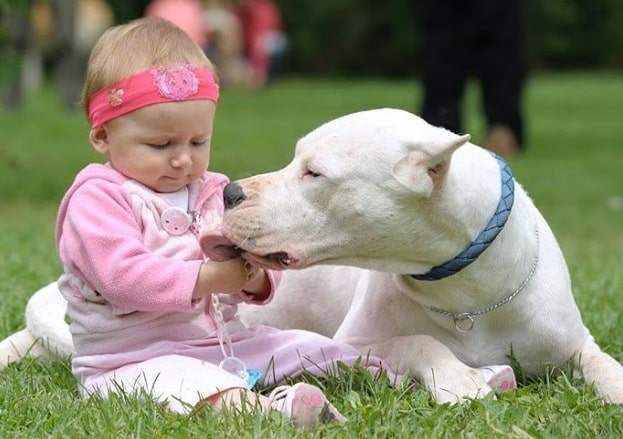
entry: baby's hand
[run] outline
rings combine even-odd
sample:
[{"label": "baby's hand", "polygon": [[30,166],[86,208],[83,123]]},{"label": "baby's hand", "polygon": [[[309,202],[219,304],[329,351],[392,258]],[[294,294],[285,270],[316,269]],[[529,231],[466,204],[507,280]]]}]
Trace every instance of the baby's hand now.
[{"label": "baby's hand", "polygon": [[247,271],[247,281],[242,289],[246,292],[255,295],[261,295],[266,293],[270,289],[270,285],[266,275],[266,273],[263,269],[251,266],[247,261],[246,265]]},{"label": "baby's hand", "polygon": [[192,297],[201,297],[208,294],[223,293],[234,293],[240,291],[248,282],[249,271],[248,264],[240,256],[220,262],[209,260],[202,264],[196,286]]}]

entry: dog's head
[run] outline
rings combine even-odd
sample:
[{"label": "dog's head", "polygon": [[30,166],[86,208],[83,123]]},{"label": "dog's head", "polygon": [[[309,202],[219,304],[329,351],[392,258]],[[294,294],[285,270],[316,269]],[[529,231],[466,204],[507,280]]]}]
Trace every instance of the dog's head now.
[{"label": "dog's head", "polygon": [[[299,140],[293,160],[284,169],[233,182],[226,187],[224,196],[226,207],[222,230],[204,235],[201,246],[211,258],[223,259],[239,252],[252,263],[267,268],[300,268],[321,263],[359,266],[364,268],[387,269],[398,267],[401,262],[395,260],[399,247],[418,242],[432,223],[439,222],[438,212],[431,214],[426,206],[444,184],[454,151],[469,140],[469,135],[459,136],[444,129],[432,126],[413,114],[397,109],[378,109],[346,115],[322,125]],[[435,255],[434,246],[420,241],[409,267],[418,262],[418,254]]]}]

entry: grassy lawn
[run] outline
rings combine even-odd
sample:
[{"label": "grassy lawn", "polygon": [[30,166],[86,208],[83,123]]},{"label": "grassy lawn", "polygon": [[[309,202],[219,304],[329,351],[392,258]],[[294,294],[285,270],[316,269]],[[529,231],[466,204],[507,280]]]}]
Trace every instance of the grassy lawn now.
[{"label": "grassy lawn", "polygon": [[[198,416],[183,417],[167,413],[158,404],[145,400],[126,398],[81,401],[67,361],[54,364],[26,361],[0,371],[0,438],[77,437],[127,438],[190,437],[238,438],[345,437],[359,438],[470,437],[562,438],[623,437],[623,407],[602,406],[590,389],[568,374],[525,383],[518,391],[454,407],[434,405],[426,393],[405,387],[391,388],[381,379],[373,379],[355,367],[339,378],[324,378],[320,383],[350,421],[346,426],[323,426],[313,434],[300,433],[276,417],[264,418],[251,415],[218,415],[206,410]],[[525,154],[510,161],[513,171],[549,221],[565,253],[574,284],[576,298],[588,326],[600,345],[621,362],[623,357],[623,75],[575,73],[533,77],[527,91],[526,106],[529,145]],[[54,221],[57,204],[77,171],[90,161],[100,160],[86,143],[87,125],[81,113],[61,110],[55,90],[46,88],[31,97],[19,112],[0,111],[0,266],[0,340],[23,326],[23,309],[30,294],[61,274],[54,247]],[[335,80],[314,81],[285,79],[268,89],[253,93],[224,90],[216,122],[211,168],[236,178],[281,167],[289,161],[297,138],[321,123],[344,113],[378,107],[396,107],[415,110],[420,91],[416,82],[372,80],[355,82]],[[485,134],[475,91],[472,87],[466,101],[468,129],[477,143]]]}]

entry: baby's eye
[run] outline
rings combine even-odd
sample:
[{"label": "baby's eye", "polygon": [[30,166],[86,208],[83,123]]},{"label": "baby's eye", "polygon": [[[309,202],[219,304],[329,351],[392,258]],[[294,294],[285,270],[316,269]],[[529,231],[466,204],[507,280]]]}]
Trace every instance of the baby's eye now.
[{"label": "baby's eye", "polygon": [[196,141],[192,141],[191,144],[198,147],[206,145],[207,141],[208,140],[198,140]]},{"label": "baby's eye", "polygon": [[153,148],[159,149],[163,149],[171,145],[171,142],[167,141],[168,142],[147,143],[147,145]]}]

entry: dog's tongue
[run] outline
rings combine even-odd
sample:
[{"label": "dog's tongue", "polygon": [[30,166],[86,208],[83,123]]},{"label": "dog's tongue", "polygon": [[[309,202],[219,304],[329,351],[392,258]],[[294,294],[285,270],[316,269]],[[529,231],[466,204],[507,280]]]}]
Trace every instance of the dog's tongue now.
[{"label": "dog's tongue", "polygon": [[241,250],[235,246],[232,242],[223,235],[220,230],[212,230],[203,233],[200,239],[200,244],[203,251],[208,258],[215,261],[224,261],[240,255]]}]

